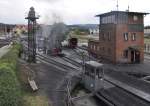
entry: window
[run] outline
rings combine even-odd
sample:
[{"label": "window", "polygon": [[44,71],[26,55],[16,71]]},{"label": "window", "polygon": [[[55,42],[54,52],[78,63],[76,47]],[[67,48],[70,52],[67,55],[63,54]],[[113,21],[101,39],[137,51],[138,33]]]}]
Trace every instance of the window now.
[{"label": "window", "polygon": [[99,46],[97,46],[97,51],[99,51]]},{"label": "window", "polygon": [[110,15],[108,16],[101,17],[103,18],[101,20],[102,24],[115,23],[115,15]]},{"label": "window", "polygon": [[102,34],[102,40],[105,40],[105,34]]},{"label": "window", "polygon": [[136,21],[138,20],[138,16],[134,15],[136,16],[133,16],[133,20]]},{"label": "window", "polygon": [[105,52],[105,48],[103,47],[102,46],[102,51]]},{"label": "window", "polygon": [[98,74],[98,78],[103,79],[104,77],[104,72],[103,68],[100,68],[96,70],[97,74]]},{"label": "window", "polygon": [[128,33],[124,33],[124,40],[127,41],[128,39]]},{"label": "window", "polygon": [[136,39],[136,33],[132,33],[131,36],[132,41],[135,41]]},{"label": "window", "polygon": [[120,24],[124,23],[128,23],[128,15],[125,13],[121,13],[117,15],[117,23],[122,23]]},{"label": "window", "polygon": [[108,33],[108,38],[109,42],[111,40],[111,36],[109,31]]},{"label": "window", "polygon": [[92,44],[90,44],[90,49],[92,49]]},{"label": "window", "polygon": [[95,45],[93,45],[93,49],[95,52]]},{"label": "window", "polygon": [[95,51],[97,51],[97,46],[95,44]]},{"label": "window", "polygon": [[129,24],[128,27],[128,31],[133,32],[140,32],[144,31],[144,25],[142,24]]},{"label": "window", "polygon": [[111,50],[112,49],[108,48],[108,54],[111,54]]},{"label": "window", "polygon": [[99,47],[99,51],[102,51],[102,49],[103,48]]}]

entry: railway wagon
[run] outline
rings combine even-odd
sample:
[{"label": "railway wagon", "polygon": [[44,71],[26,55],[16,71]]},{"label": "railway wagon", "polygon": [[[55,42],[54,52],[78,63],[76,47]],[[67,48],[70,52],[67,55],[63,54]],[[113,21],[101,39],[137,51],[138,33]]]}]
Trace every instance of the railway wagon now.
[{"label": "railway wagon", "polygon": [[78,43],[78,39],[76,38],[72,38],[68,39],[68,44],[70,48],[76,48]]}]

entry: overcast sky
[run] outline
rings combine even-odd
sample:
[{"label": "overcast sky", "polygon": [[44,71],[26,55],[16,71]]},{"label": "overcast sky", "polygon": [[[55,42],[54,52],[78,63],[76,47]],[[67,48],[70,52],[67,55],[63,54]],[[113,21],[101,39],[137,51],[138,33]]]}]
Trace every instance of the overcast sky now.
[{"label": "overcast sky", "polygon": [[[95,17],[94,16],[101,13],[108,12],[112,10],[116,10],[116,8],[117,0],[0,0],[0,22],[3,23],[20,24],[24,24],[28,22],[23,18],[27,15],[27,14],[31,6],[34,6],[37,13],[38,14],[42,17],[37,21],[42,24],[51,24],[56,21],[62,21],[67,24],[96,24],[98,23],[98,19]],[[119,10],[125,11],[126,10],[127,10],[129,4],[130,10],[131,11],[146,12],[150,13],[150,0],[118,0],[119,4]],[[147,15],[145,18],[145,25],[150,25],[150,15]]]}]

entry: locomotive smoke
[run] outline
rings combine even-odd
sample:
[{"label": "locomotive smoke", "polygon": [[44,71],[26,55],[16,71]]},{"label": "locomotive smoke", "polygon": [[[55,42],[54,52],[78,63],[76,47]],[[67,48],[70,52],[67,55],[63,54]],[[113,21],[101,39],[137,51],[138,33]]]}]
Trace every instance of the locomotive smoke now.
[{"label": "locomotive smoke", "polygon": [[66,25],[63,23],[56,23],[52,25],[49,31],[50,33],[47,37],[47,41],[48,39],[46,46],[47,44],[47,49],[51,51],[53,48],[60,48],[61,47],[61,43],[64,39],[66,35],[67,29]]},{"label": "locomotive smoke", "polygon": [[[43,25],[40,26],[40,30],[42,33],[42,37],[46,39],[45,40],[44,42],[47,49],[47,50],[51,51],[55,48],[59,48],[61,47],[61,43],[64,39],[66,35],[67,30],[67,26],[63,23],[62,13],[56,9],[48,9],[45,13],[43,17]],[[36,0],[34,1],[41,2],[53,3],[59,1],[61,0],[59,0]]]},{"label": "locomotive smoke", "polygon": [[51,51],[55,48],[60,48],[61,46],[61,42],[65,39],[66,33],[68,30],[66,25],[62,22],[57,22],[56,24],[56,20],[53,25],[41,25],[39,31],[40,29],[43,39],[44,37],[46,41],[44,41],[45,45],[47,49],[47,50]]}]

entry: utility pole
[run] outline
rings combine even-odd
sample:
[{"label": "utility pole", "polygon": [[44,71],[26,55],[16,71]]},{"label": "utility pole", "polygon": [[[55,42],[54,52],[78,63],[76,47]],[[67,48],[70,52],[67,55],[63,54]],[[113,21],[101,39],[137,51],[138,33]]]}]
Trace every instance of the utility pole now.
[{"label": "utility pole", "polygon": [[28,15],[25,19],[29,20],[28,21],[28,62],[31,63],[31,62],[35,63],[36,61],[36,34],[35,36],[36,28],[36,20],[40,18],[38,17],[36,17],[34,8],[32,6],[29,11]]},{"label": "utility pole", "polygon": [[68,78],[67,85],[67,106],[72,106],[72,102],[71,99],[72,99],[70,90],[71,88],[70,89],[71,85],[71,80],[72,79]]},{"label": "utility pole", "polygon": [[84,74],[85,70],[85,60],[86,54],[83,50],[78,52],[76,50],[75,52],[81,57],[82,61],[82,70]]},{"label": "utility pole", "polygon": [[85,74],[85,52],[81,52],[82,62],[82,69],[84,72]]}]

